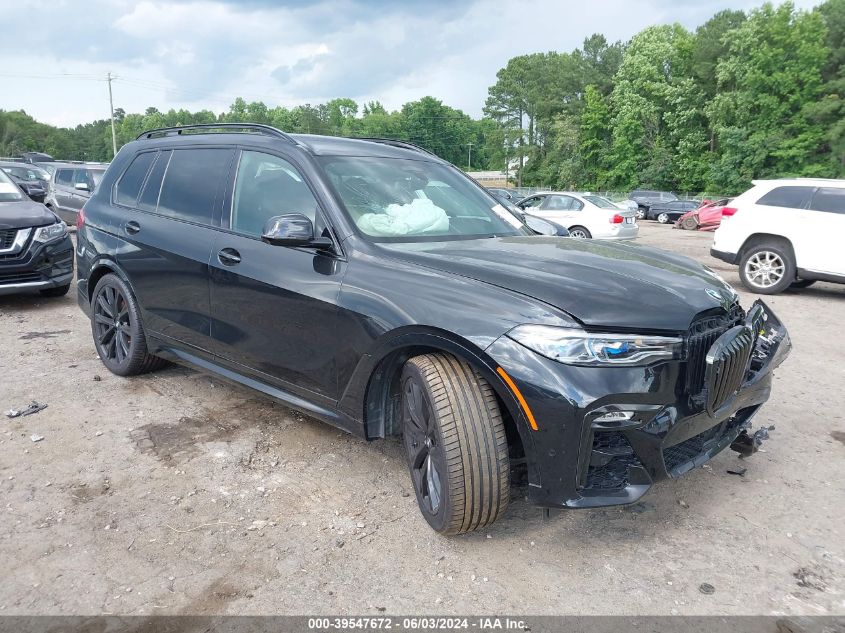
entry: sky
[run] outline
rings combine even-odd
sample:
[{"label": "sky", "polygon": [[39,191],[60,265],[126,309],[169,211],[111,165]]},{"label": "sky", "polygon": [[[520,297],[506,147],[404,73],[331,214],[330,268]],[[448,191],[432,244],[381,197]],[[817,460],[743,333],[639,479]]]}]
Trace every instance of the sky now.
[{"label": "sky", "polygon": [[[7,26],[0,41],[0,110],[24,110],[40,121],[64,127],[109,117],[107,72],[118,78],[112,83],[114,105],[128,112],[142,112],[147,108],[225,111],[236,96],[289,107],[305,103],[317,104],[336,97],[351,97],[360,103],[379,99],[390,111],[428,94],[475,117],[480,117],[489,86],[495,83],[497,71],[513,56],[540,51],[569,51],[581,46],[584,38],[599,31],[611,41],[626,40],[648,25],[679,22],[692,30],[722,8],[751,10],[760,0],[595,0],[590,2],[563,0],[175,0],[0,0],[0,15]],[[816,0],[795,0],[798,8],[811,8]]]}]

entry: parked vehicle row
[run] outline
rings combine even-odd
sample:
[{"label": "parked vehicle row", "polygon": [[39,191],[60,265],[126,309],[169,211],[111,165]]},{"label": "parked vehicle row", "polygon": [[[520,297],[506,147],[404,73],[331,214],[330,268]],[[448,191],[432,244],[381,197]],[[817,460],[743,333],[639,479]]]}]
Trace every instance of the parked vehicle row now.
[{"label": "parked vehicle row", "polygon": [[24,163],[4,162],[0,162],[0,169],[8,175],[29,198],[36,202],[44,203],[49,183],[49,174],[44,170],[34,165]]}]

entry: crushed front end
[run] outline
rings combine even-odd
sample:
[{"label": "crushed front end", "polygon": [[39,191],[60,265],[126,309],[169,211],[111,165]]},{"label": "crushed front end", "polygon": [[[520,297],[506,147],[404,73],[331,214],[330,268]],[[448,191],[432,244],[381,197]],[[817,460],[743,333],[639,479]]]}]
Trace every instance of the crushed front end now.
[{"label": "crushed front end", "polygon": [[537,422],[537,430],[522,436],[529,470],[529,498],[537,504],[552,507],[592,507],[631,503],[643,495],[656,480],[678,477],[704,463],[729,446],[751,426],[753,416],[769,398],[773,371],[789,353],[791,345],[786,328],[763,302],[757,301],[746,314],[736,303],[728,310],[709,311],[696,317],[683,337],[683,353],[678,359],[647,366],[625,367],[583,367],[563,364],[540,355],[503,336],[486,351],[515,378]]}]

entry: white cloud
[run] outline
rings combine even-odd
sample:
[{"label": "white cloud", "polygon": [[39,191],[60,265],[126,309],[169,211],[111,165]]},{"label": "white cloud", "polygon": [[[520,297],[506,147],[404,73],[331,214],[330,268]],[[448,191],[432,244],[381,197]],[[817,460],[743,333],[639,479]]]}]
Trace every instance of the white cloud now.
[{"label": "white cloud", "polygon": [[[589,4],[544,0],[505,3],[497,0],[392,3],[355,0],[288,1],[284,7],[269,1],[171,1],[91,0],[83,12],[75,2],[28,3],[23,0],[3,11],[7,23],[22,23],[37,13],[42,26],[36,31],[22,28],[4,35],[0,45],[5,61],[0,80],[9,85],[0,107],[25,110],[40,120],[66,126],[108,116],[106,84],[89,79],[47,77],[63,73],[101,78],[109,71],[120,77],[114,86],[116,105],[128,111],[143,111],[146,107],[224,110],[235,96],[289,106],[347,96],[361,100],[379,99],[390,109],[429,94],[474,116],[480,115],[488,87],[494,83],[496,72],[514,55],[547,50],[570,51],[595,31],[612,40],[626,40],[648,24],[678,21],[692,29],[723,8],[748,9],[760,3],[756,0],[705,0],[694,2],[663,0],[605,0]],[[812,7],[814,0],[799,0],[798,7]]]}]

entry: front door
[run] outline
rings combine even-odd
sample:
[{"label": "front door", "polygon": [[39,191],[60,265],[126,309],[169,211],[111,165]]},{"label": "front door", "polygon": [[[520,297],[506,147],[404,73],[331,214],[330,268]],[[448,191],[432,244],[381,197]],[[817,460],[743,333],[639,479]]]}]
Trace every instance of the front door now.
[{"label": "front door", "polygon": [[803,212],[801,232],[815,237],[807,240],[808,243],[815,242],[815,248],[806,249],[806,256],[801,252],[797,258],[799,267],[836,275],[845,275],[845,252],[842,248],[842,242],[845,237],[845,187],[819,187],[813,194],[807,211]]},{"label": "front door", "polygon": [[227,207],[229,217],[215,242],[210,263],[211,279],[212,334],[218,355],[238,370],[246,370],[260,380],[306,396],[317,394],[333,403],[337,398],[335,354],[344,329],[336,302],[347,263],[336,254],[305,248],[274,246],[261,241],[262,228],[270,217],[291,213],[305,214],[314,224],[318,234],[328,235],[317,200],[299,169],[289,159],[260,151],[242,150],[230,203]]}]

